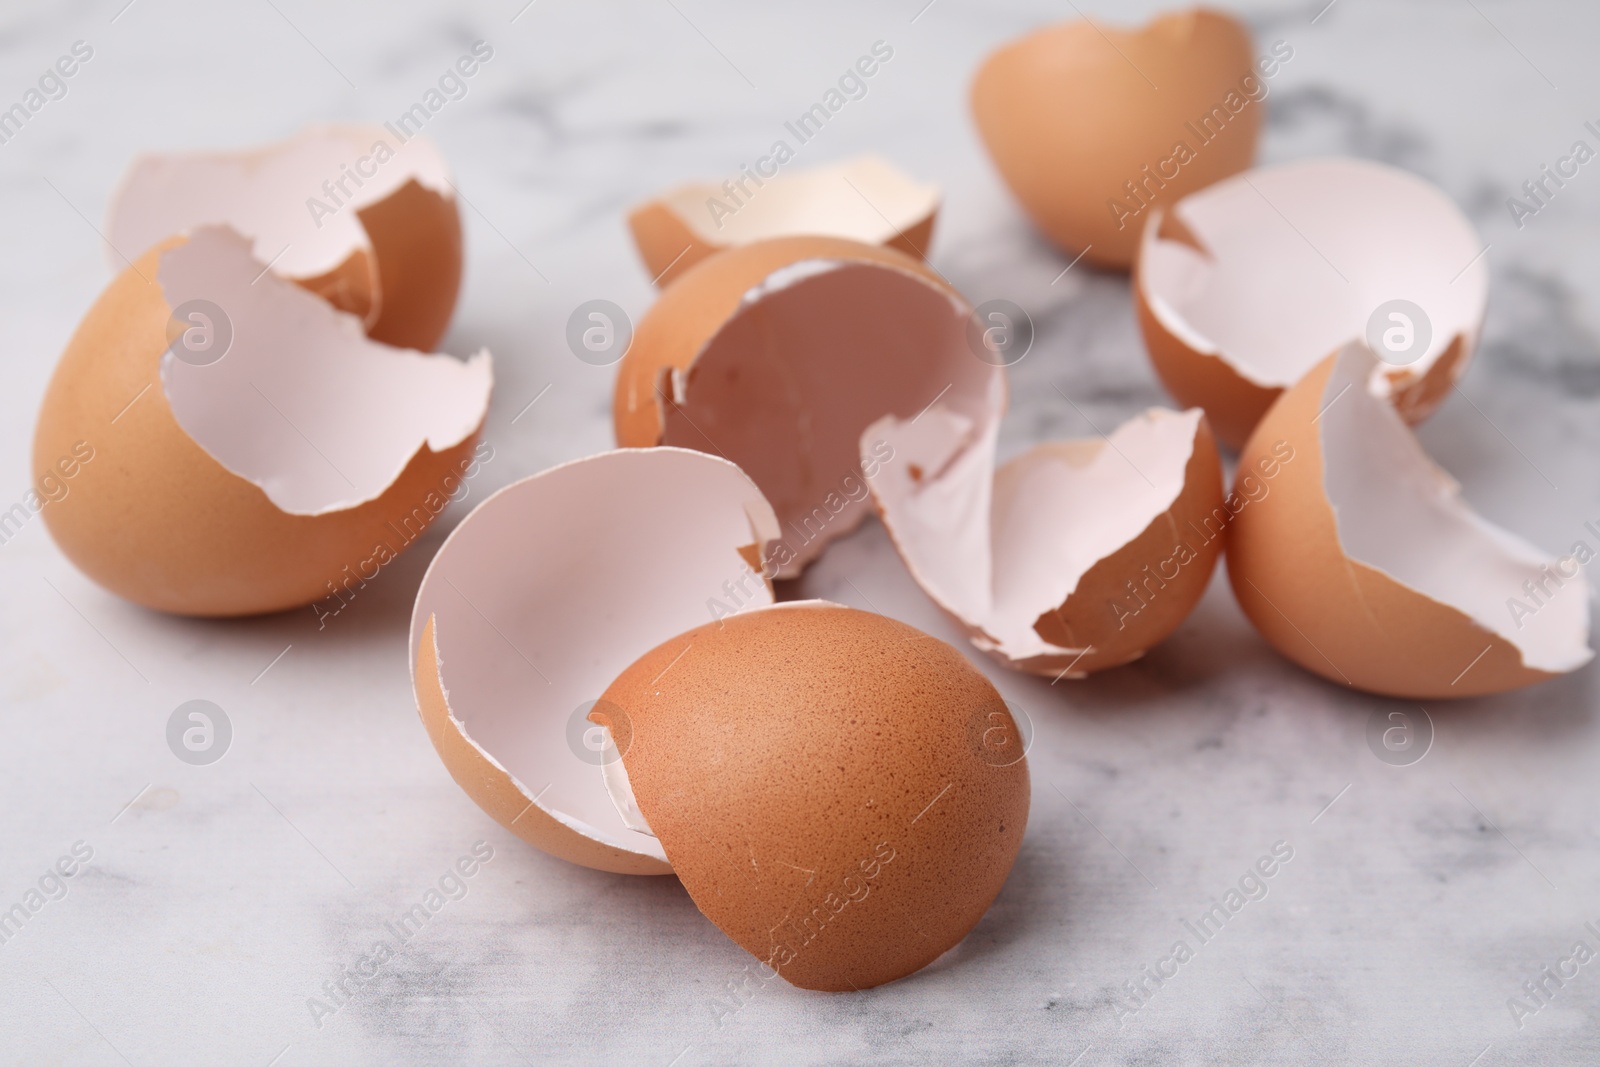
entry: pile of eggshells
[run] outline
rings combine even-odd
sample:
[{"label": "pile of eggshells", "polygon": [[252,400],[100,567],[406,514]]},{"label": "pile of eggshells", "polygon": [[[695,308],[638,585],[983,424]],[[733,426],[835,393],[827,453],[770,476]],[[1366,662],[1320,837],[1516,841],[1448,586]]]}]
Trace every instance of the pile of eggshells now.
[{"label": "pile of eggshells", "polygon": [[[1075,679],[1136,660],[1184,622],[1224,553],[1237,601],[1267,641],[1293,661],[1346,687],[1419,699],[1495,693],[1576,669],[1589,659],[1586,595],[1576,569],[1475,516],[1411,432],[1453,389],[1478,341],[1489,276],[1471,225],[1437,188],[1389,166],[1338,158],[1251,169],[1268,80],[1287,57],[1281,43],[1258,59],[1245,27],[1223,14],[1190,10],[1126,32],[1079,21],[1043,29],[990,54],[972,84],[974,118],[1000,175],[1066,258],[1130,273],[1139,326],[1159,378],[1186,410],[1150,409],[1101,438],[1044,443],[998,465],[995,444],[1007,401],[1005,359],[974,358],[984,331],[967,299],[924,261],[940,195],[875,158],[773,177],[731,218],[706,213],[714,187],[686,185],[637,208],[628,219],[644,263],[663,286],[618,366],[613,409],[617,448],[509,484],[462,519],[432,561],[416,598],[409,642],[421,720],[451,775],[482,809],[521,839],[567,861],[622,874],[676,874],[705,916],[775,973],[805,989],[859,990],[913,973],[959,943],[996,897],[1018,853],[1030,804],[1023,739],[993,684],[956,649],[895,620],[822,601],[778,603],[775,589],[875,512],[917,584],[1004,668]],[[341,590],[354,560],[386,562],[416,540],[471,473],[493,386],[491,356],[429,353],[448,325],[460,283],[463,245],[454,183],[434,146],[375,128],[328,127],[249,153],[142,157],[117,189],[106,232],[113,248],[135,251],[71,337],[42,403],[34,453],[42,469],[87,440],[97,456],[44,515],[58,546],[86,574],[118,595],[162,611],[221,618],[301,607]],[[1409,300],[1430,324],[1402,361],[1380,358],[1367,333],[1374,307]],[[1552,574],[1580,587],[1515,620],[1504,611],[1506,592],[1549,588]],[[330,177],[325,211],[309,222],[300,195]],[[1230,491],[1217,441],[1238,453]]]}]

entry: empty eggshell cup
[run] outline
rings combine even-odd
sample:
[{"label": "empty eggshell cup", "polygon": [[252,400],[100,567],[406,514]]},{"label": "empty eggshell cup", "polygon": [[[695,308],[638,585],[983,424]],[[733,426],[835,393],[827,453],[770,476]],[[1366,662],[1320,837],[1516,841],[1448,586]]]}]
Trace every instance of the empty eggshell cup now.
[{"label": "empty eggshell cup", "polygon": [[1379,360],[1358,342],[1325,359],[1274,403],[1240,455],[1241,472],[1278,463],[1269,494],[1243,507],[1234,520],[1227,548],[1228,574],[1244,612],[1271,645],[1302,667],[1342,684],[1387,696],[1429,699],[1483,695],[1529,685],[1579,668],[1593,658],[1588,643],[1588,587],[1575,558],[1554,558],[1474,514],[1461,499],[1459,485],[1431,461],[1392,405],[1374,391]]},{"label": "empty eggshell cup", "polygon": [[1007,667],[1044,675],[1077,677],[1132,661],[1170,634],[1188,616],[1203,594],[1221,552],[1227,520],[1219,455],[1202,412],[1152,409],[1103,438],[1042,443],[995,469],[997,425],[981,426],[940,404],[911,421],[888,417],[866,430],[861,447],[887,441],[894,458],[870,484],[884,525],[915,580],[937,604],[966,628],[974,644]]},{"label": "empty eggshell cup", "polygon": [[836,238],[792,237],[754,242],[706,259],[669,285],[639,323],[630,347],[619,365],[613,409],[617,443],[623,447],[680,446],[715,454],[735,462],[754,480],[775,510],[782,533],[769,558],[770,577],[793,578],[832,541],[856,528],[872,508],[867,485],[882,464],[884,453],[859,454],[861,434],[885,414],[911,420],[936,401],[983,432],[998,420],[1006,402],[1003,369],[977,356],[967,335],[973,309],[961,295],[927,265],[894,250]]},{"label": "empty eggshell cup", "polygon": [[226,227],[204,226],[151,248],[108,286],[81,322],[56,367],[42,405],[33,448],[41,468],[83,445],[97,456],[73,478],[71,492],[44,511],[47,526],[62,551],[88,576],[120,596],[163,611],[210,616],[255,614],[304,605],[335,593],[352,569],[379,556],[380,565],[408,546],[441,511],[470,464],[493,382],[487,350],[466,361],[382,345],[366,337],[357,319],[265,269],[247,240]]},{"label": "empty eggshell cup", "polygon": [[255,256],[281,276],[294,281],[361,319],[373,339],[395,346],[430,351],[444,334],[455,305],[462,274],[462,234],[454,187],[446,163],[431,141],[415,136],[404,140],[384,126],[329,125],[313,127],[281,143],[241,152],[144,155],[135,160],[112,198],[106,230],[117,270],[159,241],[202,225],[223,223],[252,239]]},{"label": "empty eggshell cup", "polygon": [[838,164],[777,174],[767,179],[745,173],[721,185],[698,183],[681,186],[634,208],[627,219],[641,257],[658,285],[666,285],[694,265],[718,251],[777,236],[830,236],[890,247],[917,258],[925,258],[941,197],[935,187],[918,183],[877,156],[865,156]]},{"label": "empty eggshell cup", "polygon": [[[622,874],[677,874],[702,912],[771,971],[806,989],[866,988],[912,973],[958,943],[987,910],[1012,867],[1027,820],[1028,778],[1021,736],[994,687],[951,646],[885,617],[818,601],[773,605],[762,553],[778,536],[776,517],[752,481],[730,462],[700,452],[668,447],[620,450],[561,465],[502,489],[477,507],[446,540],[425,576],[412,617],[413,680],[423,723],[452,776],[485,811],[522,840],[573,863]],[[739,604],[730,615],[715,608],[734,590]]]},{"label": "empty eggshell cup", "polygon": [[1408,301],[1423,313],[1405,320],[1414,350],[1374,368],[1374,386],[1412,423],[1420,422],[1442,401],[1464,370],[1476,345],[1486,307],[1488,276],[1483,244],[1459,209],[1436,186],[1396,168],[1356,159],[1327,159],[1260,168],[1220,182],[1152,215],[1145,231],[1133,288],[1139,323],[1155,368],[1168,389],[1182,404],[1203,407],[1224,444],[1238,449],[1274,400],[1333,350],[1368,335],[1369,324],[1391,302]]}]

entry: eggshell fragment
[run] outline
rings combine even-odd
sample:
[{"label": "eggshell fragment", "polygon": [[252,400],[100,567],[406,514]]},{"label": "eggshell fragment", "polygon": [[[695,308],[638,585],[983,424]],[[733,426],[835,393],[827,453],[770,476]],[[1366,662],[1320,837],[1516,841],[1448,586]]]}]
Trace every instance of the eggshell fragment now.
[{"label": "eggshell fragment", "polygon": [[864,466],[858,450],[862,430],[887,413],[910,419],[936,400],[983,429],[998,420],[1005,403],[1003,370],[976,357],[966,338],[972,308],[959,293],[923,263],[892,250],[834,238],[794,237],[760,241],[707,258],[669,286],[639,323],[631,346],[620,363],[613,408],[617,440],[623,446],[675,445],[715,453],[735,462],[759,485],[779,517],[784,533],[770,560],[777,577],[794,577],[834,539],[854,529],[870,510],[867,481],[884,457],[874,454]]},{"label": "eggshell fragment", "polygon": [[1361,160],[1326,159],[1261,168],[1218,183],[1151,216],[1133,286],[1140,325],[1158,375],[1179,402],[1204,408],[1223,442],[1237,449],[1275,398],[1335,348],[1364,336],[1369,318],[1386,302],[1404,298],[1422,307],[1431,325],[1431,340],[1415,360],[1402,366],[1384,364],[1374,371],[1374,385],[1413,424],[1430,415],[1461,375],[1477,343],[1486,306],[1488,273],[1483,244],[1462,212],[1435,186],[1396,168]]},{"label": "eggshell fragment", "polygon": [[1168,203],[1251,165],[1264,109],[1265,88],[1254,67],[1248,28],[1230,15],[1199,8],[1163,15],[1135,30],[1120,29],[1080,19],[1043,28],[993,51],[980,66],[972,86],[972,107],[977,127],[997,169],[1036,225],[1068,254],[1102,267],[1125,270],[1136,257],[1140,227],[1150,203]]},{"label": "eggshell fragment", "polygon": [[452,777],[482,809],[517,836],[552,855],[599,870],[636,874],[672,872],[657,840],[628,826],[614,807],[601,774],[607,751],[591,743],[587,710],[622,670],[659,643],[727,612],[731,588],[739,610],[772,603],[771,587],[759,579],[762,547],[777,536],[776,517],[753,483],[734,464],[696,451],[666,448],[613,451],[550,469],[495,492],[458,525],[433,559],[418,593],[411,624],[412,676],[423,724]]},{"label": "eggshell fragment", "polygon": [[[84,444],[96,455],[72,480],[69,494],[44,509],[47,526],[64,553],[91,578],[121,596],[160,610],[211,616],[252,614],[300,606],[348,589],[413,542],[458,490],[486,411],[493,373],[486,350],[467,361],[388,347],[366,339],[357,320],[269,272],[251,254],[249,242],[225,227],[204,227],[156,246],[114,280],[78,326],[46,390],[35,438],[35,461],[46,468]],[[192,330],[204,330],[223,354],[202,364],[177,355]]]},{"label": "eggshell fragment", "polygon": [[889,247],[918,258],[926,256],[940,197],[936,187],[919,184],[878,157],[865,156],[840,164],[785,173],[766,180],[745,175],[721,185],[699,183],[683,185],[636,207],[629,215],[629,225],[643,261],[658,285],[665,285],[703,259],[723,249],[775,237],[806,235],[839,237]]},{"label": "eggshell fragment", "polygon": [[995,469],[996,427],[981,428],[937,405],[911,423],[887,417],[867,430],[861,441],[886,441],[896,457],[871,484],[883,523],[914,578],[937,604],[968,629],[974,644],[1006,666],[1043,675],[1076,677],[1129,662],[1169,635],[1187,617],[1204,592],[1220,553],[1227,522],[1219,455],[1202,412],[1150,409],[1106,437],[1041,444]]},{"label": "eggshell fragment", "polygon": [[404,140],[384,126],[330,125],[310,128],[285,141],[246,152],[145,155],[135,160],[114,196],[106,226],[117,269],[160,240],[205,224],[226,224],[253,239],[255,256],[278,272],[363,320],[375,341],[430,351],[444,334],[454,308],[462,273],[462,234],[454,190],[445,161],[431,141],[417,136]]},{"label": "eggshell fragment", "polygon": [[621,759],[637,803],[698,908],[732,939],[795,986],[832,991],[869,988],[913,973],[955,945],[974,927],[997,895],[1018,853],[1029,808],[1029,775],[1016,726],[994,686],[954,648],[900,622],[842,606],[815,601],[784,604],[743,613],[674,637],[647,653],[616,677],[592,717],[601,722],[626,714],[632,739]]},{"label": "eggshell fragment", "polygon": [[1227,551],[1229,576],[1241,607],[1270,644],[1306,669],[1348,686],[1392,696],[1425,699],[1490,694],[1542,681],[1588,663],[1588,588],[1575,558],[1555,559],[1474,514],[1460,498],[1459,486],[1430,460],[1394,409],[1371,391],[1376,359],[1364,345],[1352,344],[1324,360],[1273,405],[1240,455],[1240,471],[1269,465],[1277,470],[1268,495],[1245,506],[1234,520]]}]

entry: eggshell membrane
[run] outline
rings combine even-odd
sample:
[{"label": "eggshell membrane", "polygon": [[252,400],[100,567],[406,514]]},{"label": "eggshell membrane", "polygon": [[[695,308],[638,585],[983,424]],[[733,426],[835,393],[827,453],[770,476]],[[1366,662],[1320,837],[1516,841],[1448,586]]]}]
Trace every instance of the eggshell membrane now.
[{"label": "eggshell membrane", "polygon": [[464,519],[440,548],[419,589],[411,624],[413,682],[423,723],[452,778],[496,821],[535,847],[577,864],[618,873],[663,874],[672,871],[657,840],[626,825],[611,802],[599,764],[582,758],[567,738],[575,716],[641,653],[690,628],[730,610],[726,582],[739,588],[737,611],[772,603],[771,586],[759,578],[762,548],[777,535],[776,518],[754,485],[734,464],[691,450],[662,448],[608,452],[549,469],[496,492]]},{"label": "eggshell membrane", "polygon": [[1240,455],[1241,471],[1292,449],[1265,497],[1242,508],[1233,521],[1227,552],[1230,580],[1243,610],[1270,644],[1299,665],[1339,683],[1388,696],[1430,699],[1495,693],[1545,680],[1589,661],[1587,588],[1580,570],[1519,630],[1506,602],[1554,559],[1473,514],[1459,498],[1459,485],[1430,461],[1393,408],[1369,390],[1376,359],[1363,345],[1352,344],[1324,360],[1273,405]]},{"label": "eggshell membrane", "polygon": [[937,604],[967,629],[975,645],[1006,666],[1043,675],[1076,677],[1129,662],[1169,635],[1190,613],[1211,579],[1228,522],[1219,454],[1202,412],[1152,409],[1120,426],[1110,437],[1042,443],[995,469],[996,427],[982,431],[937,405],[911,424],[887,418],[870,428],[862,439],[888,441],[896,456],[870,484],[885,527],[914,578]]},{"label": "eggshell membrane", "polygon": [[182,308],[194,301],[210,301],[232,325],[231,345],[220,359],[201,366],[166,353],[160,361],[161,385],[179,425],[228,470],[261,486],[275,505],[292,514],[318,515],[359,505],[380,495],[422,445],[438,452],[471,436],[483,422],[492,385],[491,360],[485,349],[464,362],[370,342],[355,319],[294,285],[260,283],[264,266],[251,256],[249,242],[225,227],[205,226],[162,255],[157,280],[169,307]]},{"label": "eggshell membrane", "polygon": [[[432,141],[416,136],[404,142],[382,126],[330,125],[312,127],[287,140],[244,152],[147,155],[136,158],[113,197],[106,230],[116,265],[167,237],[206,224],[226,224],[254,239],[257,259],[361,319],[375,341],[430,351],[446,331],[459,291],[463,258],[461,224],[448,168]],[[388,146],[394,156],[379,164],[371,155],[379,141]],[[346,184],[331,197],[321,185],[343,179]],[[350,177],[365,156],[371,175]],[[311,209],[312,197],[336,211],[332,215]]]},{"label": "eggshell membrane", "polygon": [[[955,945],[975,926],[1001,889],[1021,844],[1029,807],[1029,778],[1016,726],[995,688],[955,648],[885,616],[821,602],[798,602],[747,612],[680,634],[647,653],[619,675],[592,716],[599,721],[619,707],[630,719],[632,739],[621,759],[638,803],[695,903],[728,936],[795,986],[831,991],[869,988],[913,973]],[[1008,742],[1001,759],[983,751],[982,733],[999,722]]]},{"label": "eggshell membrane", "polygon": [[658,285],[666,285],[698,262],[722,249],[768,238],[802,235],[831,236],[884,245],[920,259],[925,257],[939,204],[938,188],[918,183],[876,156],[865,156],[835,165],[779,174],[756,187],[746,182],[744,194],[709,183],[685,184],[638,206],[629,215],[629,225],[642,259]]},{"label": "eggshell membrane", "polygon": [[[277,505],[263,486],[228,468],[181,425],[166,389],[173,371],[167,336],[174,309],[162,286],[170,262],[185,263],[187,275],[220,283],[262,270],[242,241],[221,231],[200,230],[193,238],[175,237],[151,249],[107,287],[69,341],[46,390],[35,435],[35,464],[43,469],[84,441],[96,454],[72,479],[69,494],[43,510],[47,526],[61,550],[90,578],[120,596],[159,610],[201,616],[248,615],[300,606],[350,588],[366,562],[399,554],[441,512],[468,466],[488,400],[489,370],[486,354],[473,369],[450,358],[389,349],[366,340],[354,320],[270,273],[228,297],[238,347],[207,368],[182,365],[181,372],[233,371],[254,345],[261,368],[281,354],[302,368],[299,380],[281,379],[280,402],[288,402],[296,389],[323,395],[329,418],[343,419],[352,430],[349,447],[365,449],[361,427],[387,434],[393,411],[363,409],[359,396],[328,396],[328,370],[348,360],[390,356],[397,364],[372,363],[365,383],[379,396],[396,396],[390,377],[461,400],[451,433],[401,440],[388,436],[390,482],[378,479],[353,503],[294,514]],[[190,413],[200,412],[223,437],[248,423],[202,411],[209,396],[204,386],[187,391]],[[305,363],[305,351],[320,354],[322,362]],[[231,406],[239,399],[218,396],[219,406]]]},{"label": "eggshell membrane", "polygon": [[1146,227],[1133,289],[1140,328],[1157,372],[1179,402],[1204,407],[1223,442],[1237,449],[1276,397],[1331,351],[1363,336],[1368,318],[1380,304],[1406,298],[1423,307],[1432,323],[1432,341],[1416,362],[1375,369],[1375,384],[1413,424],[1430,415],[1465,369],[1478,340],[1487,300],[1488,270],[1480,240],[1463,214],[1437,188],[1397,168],[1360,160],[1326,159],[1256,169],[1192,194],[1165,212],[1155,211]]},{"label": "eggshell membrane", "polygon": [[[981,64],[972,84],[972,107],[977,128],[998,171],[1035,224],[1066,253],[1107,269],[1127,269],[1136,257],[1144,211],[1124,187],[1131,180],[1144,200],[1165,204],[1250,166],[1256,147],[1265,101],[1252,101],[1233,114],[1222,103],[1230,92],[1239,93],[1240,79],[1255,75],[1249,30],[1234,17],[1202,7],[1160,16],[1138,29],[1121,29],[1080,19],[1043,28],[994,50]],[[1154,170],[1182,140],[1195,154],[1168,179]],[[1186,124],[1199,124],[1216,107],[1224,117],[1212,140],[1202,143]],[[1112,210],[1118,200],[1126,211]]]},{"label": "eggshell membrane", "polygon": [[634,448],[666,443],[711,452],[740,464],[772,503],[785,535],[772,559],[777,577],[794,577],[833,540],[855,528],[871,509],[858,450],[861,431],[886,413],[909,418],[937,400],[983,427],[998,419],[1004,407],[1004,370],[975,358],[965,335],[972,310],[961,295],[924,264],[893,250],[835,238],[797,237],[760,241],[707,258],[668,287],[641,321],[619,369],[614,402],[617,443]]}]

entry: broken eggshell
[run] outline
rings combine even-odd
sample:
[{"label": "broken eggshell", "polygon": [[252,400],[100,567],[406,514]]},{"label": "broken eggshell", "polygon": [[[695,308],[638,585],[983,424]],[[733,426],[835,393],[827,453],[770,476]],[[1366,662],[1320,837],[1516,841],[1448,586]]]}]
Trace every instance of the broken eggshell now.
[{"label": "broken eggshell", "polygon": [[1273,405],[1240,455],[1240,471],[1276,468],[1269,494],[1249,502],[1234,518],[1227,549],[1228,573],[1239,604],[1270,645],[1306,669],[1348,686],[1388,696],[1430,699],[1490,694],[1524,686],[1576,669],[1593,658],[1588,643],[1588,588],[1574,558],[1556,559],[1474,514],[1461,499],[1459,485],[1432,462],[1392,406],[1372,391],[1378,359],[1358,342],[1325,359]]},{"label": "broken eggshell", "polygon": [[396,346],[430,351],[444,334],[454,308],[462,275],[462,234],[454,189],[444,160],[432,142],[421,136],[403,140],[383,126],[332,125],[313,127],[286,141],[243,152],[146,155],[135,160],[116,191],[108,214],[107,237],[118,269],[160,240],[205,224],[226,224],[253,239],[255,256],[274,270],[363,320],[372,339]]},{"label": "broken eggshell", "polygon": [[1228,520],[1219,454],[1202,412],[1150,409],[1105,437],[1041,444],[995,469],[996,426],[980,426],[938,404],[911,423],[887,417],[866,430],[861,443],[887,441],[896,458],[870,483],[882,522],[912,575],[934,601],[967,629],[974,644],[1008,667],[1043,675],[1077,677],[1133,661],[1168,635],[1188,616],[1208,586]]},{"label": "broken eggshell", "polygon": [[1374,386],[1413,424],[1430,415],[1465,369],[1477,342],[1486,307],[1488,278],[1482,243],[1461,211],[1435,186],[1396,168],[1359,159],[1324,159],[1256,169],[1218,183],[1151,215],[1133,285],[1141,332],[1160,378],[1180,403],[1204,407],[1222,442],[1237,449],[1276,397],[1338,346],[1364,336],[1373,314],[1390,301],[1409,300],[1424,310],[1430,335],[1427,345],[1403,362],[1374,368]]},{"label": "broken eggshell", "polygon": [[784,532],[770,559],[771,577],[794,577],[833,540],[853,530],[871,509],[866,482],[894,456],[881,448],[864,459],[858,450],[863,429],[886,414],[910,419],[936,400],[983,431],[997,421],[1006,403],[1003,369],[976,356],[967,335],[973,309],[957,291],[923,263],[893,250],[835,238],[793,237],[758,241],[707,258],[666,288],[640,323],[619,368],[613,408],[617,442],[624,447],[675,445],[723,455],[747,472],[772,504]]},{"label": "broken eggshell", "polygon": [[763,179],[746,172],[720,186],[707,183],[685,184],[634,208],[627,219],[642,260],[658,285],[666,285],[698,262],[720,250],[766,238],[803,235],[840,237],[888,247],[924,259],[940,200],[936,187],[919,184],[878,157],[867,156],[834,165],[784,173]]},{"label": "broken eggshell", "polygon": [[203,227],[152,248],[107,287],[71,338],[45,391],[33,451],[41,470],[81,445],[94,455],[73,477],[68,494],[43,509],[47,526],[62,551],[91,578],[121,596],[159,610],[206,616],[244,615],[293,608],[331,595],[362,567],[382,565],[415,539],[459,489],[487,409],[493,374],[487,351],[465,361],[390,347],[368,340],[356,319],[268,271],[251,253],[250,241],[224,227]]},{"label": "broken eggshell", "polygon": [[1282,54],[1253,61],[1248,27],[1231,15],[1200,8],[1162,15],[1134,30],[1097,25],[1086,18],[1046,27],[996,49],[982,62],[972,84],[971,101],[977,128],[998,171],[1035,224],[1067,254],[1110,269],[1126,269],[1134,261],[1147,200],[1167,203],[1249,166],[1255,153],[1267,89],[1261,75],[1270,76]]},{"label": "broken eggshell", "polygon": [[776,518],[754,483],[732,463],[703,453],[675,448],[614,451],[568,463],[514,483],[487,498],[457,526],[435,556],[419,589],[411,621],[412,676],[422,722],[452,777],[484,811],[520,838],[552,855],[595,869],[634,874],[672,873],[657,839],[630,827],[613,807],[601,770],[617,749],[587,744],[588,712],[609,684],[647,650],[718,615],[709,605],[735,600],[740,610],[772,602],[771,586],[760,578],[763,546],[778,536]]},{"label": "broken eggshell", "polygon": [[1003,700],[987,678],[950,645],[885,616],[812,600],[764,607],[695,628],[663,642],[619,673],[590,717],[609,726],[624,720],[629,740],[611,780],[620,804],[645,820],[703,914],[769,969],[802,989],[863,990],[913,973],[956,945],[973,929],[998,894],[1018,854],[1029,811],[1029,778],[1020,734]]}]

